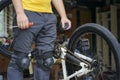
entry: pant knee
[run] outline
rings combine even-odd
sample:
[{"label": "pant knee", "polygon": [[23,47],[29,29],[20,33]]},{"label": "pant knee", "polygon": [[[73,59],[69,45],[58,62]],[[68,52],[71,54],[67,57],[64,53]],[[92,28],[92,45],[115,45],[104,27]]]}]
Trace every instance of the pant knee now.
[{"label": "pant knee", "polygon": [[13,58],[11,58],[11,59],[8,66],[8,71],[12,69],[20,71],[24,71],[23,70],[20,66],[17,65],[17,60]]},{"label": "pant knee", "polygon": [[14,54],[13,54],[8,67],[11,67],[22,70],[27,69],[29,66],[30,61],[27,55],[27,54],[16,51],[15,52]]},{"label": "pant knee", "polygon": [[46,59],[40,59],[36,61],[38,62],[36,62],[38,67],[42,68],[44,70],[50,70],[52,66],[54,63],[54,59],[52,58],[48,58]]},{"label": "pant knee", "polygon": [[[53,64],[54,64],[53,53],[52,51],[47,52],[43,53],[41,53],[41,51],[37,53],[36,52],[37,60],[36,58],[37,62],[36,63],[38,67],[40,67],[44,70],[50,70]],[[39,57],[39,54],[43,54],[41,55]]]}]

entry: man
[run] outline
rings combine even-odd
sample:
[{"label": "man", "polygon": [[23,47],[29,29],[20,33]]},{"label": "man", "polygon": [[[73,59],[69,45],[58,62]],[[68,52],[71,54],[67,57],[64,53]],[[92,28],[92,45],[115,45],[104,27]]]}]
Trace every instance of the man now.
[{"label": "man", "polygon": [[[71,23],[69,19],[67,18],[65,10],[63,5],[63,1],[61,0],[12,0],[16,13],[15,20],[14,18],[14,23],[15,27],[17,24],[18,28],[14,29],[14,34],[15,42],[13,47],[14,49],[14,54],[13,54],[10,62],[8,68],[8,75],[7,73],[8,80],[23,80],[23,70],[27,68],[29,65],[28,54],[30,53],[31,49],[31,45],[34,40],[35,43],[36,49],[36,65],[34,71],[34,80],[49,80],[50,68],[51,66],[54,62],[52,55],[53,53],[52,54],[54,47],[54,43],[56,39],[56,22],[57,24],[56,16],[53,14],[51,6],[51,1],[52,3],[58,12],[60,14],[61,18],[62,27],[64,28],[65,23],[68,23],[69,26],[65,29],[67,30],[70,29],[71,25]],[[30,21],[34,23],[32,27],[29,26]]]}]

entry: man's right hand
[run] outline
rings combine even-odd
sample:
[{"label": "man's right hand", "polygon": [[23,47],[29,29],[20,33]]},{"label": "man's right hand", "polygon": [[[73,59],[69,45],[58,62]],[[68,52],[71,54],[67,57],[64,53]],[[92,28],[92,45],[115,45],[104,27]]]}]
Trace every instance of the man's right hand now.
[{"label": "man's right hand", "polygon": [[28,18],[25,13],[19,13],[21,14],[17,14],[17,22],[18,28],[22,29],[26,29],[29,28],[29,22]]}]

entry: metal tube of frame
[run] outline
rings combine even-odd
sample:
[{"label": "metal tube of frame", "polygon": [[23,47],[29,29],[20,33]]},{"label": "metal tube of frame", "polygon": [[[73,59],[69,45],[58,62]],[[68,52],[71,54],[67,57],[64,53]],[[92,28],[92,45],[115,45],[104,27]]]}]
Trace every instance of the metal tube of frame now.
[{"label": "metal tube of frame", "polygon": [[82,62],[74,56],[73,56],[68,53],[67,55],[66,53],[66,58],[68,58],[70,63],[74,63],[76,65],[80,66],[80,62]]},{"label": "metal tube of frame", "polygon": [[86,68],[87,64],[86,64],[82,62],[80,64],[82,68],[69,76],[64,80],[68,80],[76,76],[80,77],[81,76],[85,75],[93,70],[91,69]]},{"label": "metal tube of frame", "polygon": [[88,69],[87,65],[88,67],[88,65],[83,62],[80,62],[79,64],[82,68],[79,70],[75,72],[69,76],[67,74],[66,64],[65,59],[66,54],[67,56],[66,49],[62,48],[61,47],[62,55],[61,53],[62,63],[61,61],[62,65],[63,73],[64,79],[62,80],[69,80],[74,77],[77,76],[81,76],[86,74],[92,71],[92,69]]},{"label": "metal tube of frame", "polygon": [[63,72],[64,80],[67,76],[67,72],[65,60],[66,52],[67,51],[63,48],[61,48],[62,54],[61,53],[62,63],[61,61],[62,65]]},{"label": "metal tube of frame", "polygon": [[74,55],[78,58],[81,58],[90,62],[91,62],[94,60],[92,59],[91,58],[79,53],[75,52],[74,51]]}]

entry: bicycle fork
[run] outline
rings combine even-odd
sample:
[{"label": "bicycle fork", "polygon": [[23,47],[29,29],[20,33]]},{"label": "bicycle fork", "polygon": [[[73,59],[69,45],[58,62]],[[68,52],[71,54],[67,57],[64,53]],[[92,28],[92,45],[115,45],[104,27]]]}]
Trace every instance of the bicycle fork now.
[{"label": "bicycle fork", "polygon": [[[63,75],[64,79],[62,80],[69,80],[74,77],[76,76],[79,77],[84,75],[88,73],[93,71],[92,67],[91,69],[88,68],[88,64],[85,63],[78,60],[78,59],[71,55],[66,53],[67,50],[66,49],[61,47],[62,54],[61,55],[62,60],[61,60],[63,72]],[[80,70],[77,71],[68,76],[67,71],[65,59],[65,56],[70,59],[74,62],[80,66],[81,66]],[[78,57],[88,60],[92,61],[92,59],[86,56],[82,55],[83,54],[77,55],[78,54],[80,53],[75,53],[76,55]]]}]

